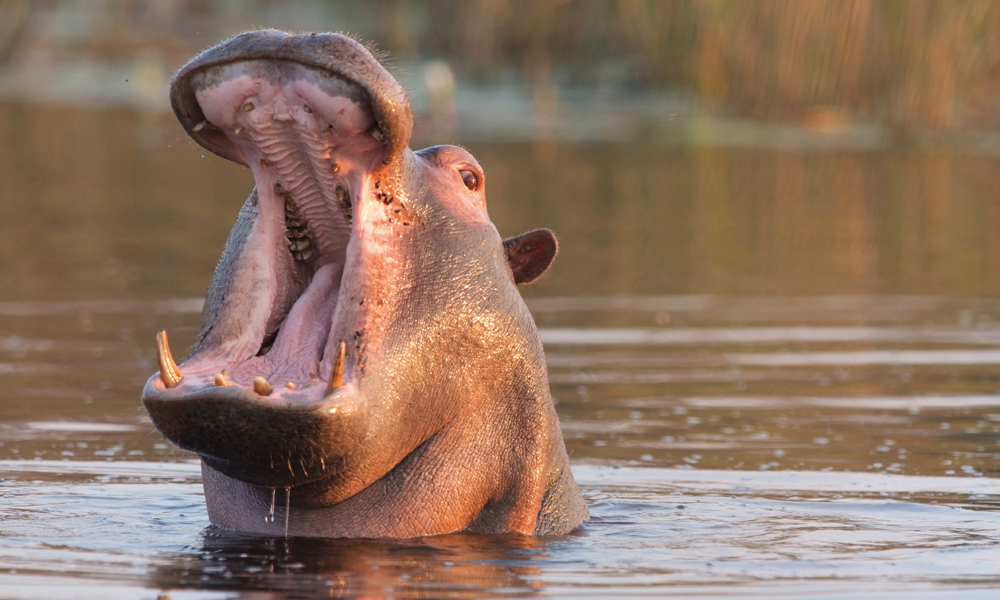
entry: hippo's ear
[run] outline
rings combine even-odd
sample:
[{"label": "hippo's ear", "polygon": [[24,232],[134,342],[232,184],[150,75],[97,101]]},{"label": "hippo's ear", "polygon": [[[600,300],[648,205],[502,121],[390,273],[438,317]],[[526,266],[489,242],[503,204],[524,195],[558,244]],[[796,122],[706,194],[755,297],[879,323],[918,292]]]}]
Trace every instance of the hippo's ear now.
[{"label": "hippo's ear", "polygon": [[554,233],[547,229],[540,229],[503,241],[509,266],[513,272],[515,284],[529,283],[534,281],[544,273],[552,263],[558,251],[558,246]]}]

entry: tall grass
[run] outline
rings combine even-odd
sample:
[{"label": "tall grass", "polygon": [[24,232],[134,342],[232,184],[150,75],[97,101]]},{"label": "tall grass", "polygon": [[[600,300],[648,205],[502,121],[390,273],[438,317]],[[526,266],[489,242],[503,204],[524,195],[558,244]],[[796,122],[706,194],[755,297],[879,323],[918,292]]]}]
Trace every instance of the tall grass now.
[{"label": "tall grass", "polygon": [[21,67],[30,70],[63,58],[127,59],[154,45],[175,68],[199,49],[246,28],[268,26],[299,30],[346,30],[375,43],[403,63],[435,59],[446,59],[465,81],[587,87],[622,94],[648,90],[679,92],[694,97],[719,114],[757,119],[809,122],[819,126],[849,120],[876,121],[900,129],[1000,129],[1000,0],[372,0],[362,3],[351,0],[231,0],[227,2],[104,0],[99,2],[0,0],[0,69]]},{"label": "tall grass", "polygon": [[[410,51],[447,57],[467,76],[484,79],[499,78],[512,71],[528,81],[557,77],[567,84],[612,85],[626,89],[684,90],[724,111],[741,116],[770,120],[840,118],[879,120],[898,128],[998,128],[1000,119],[1000,2],[989,0],[701,0],[468,0],[457,3],[448,0],[382,1],[387,12],[409,11]],[[393,26],[380,32],[388,47],[407,45],[394,43]]]}]

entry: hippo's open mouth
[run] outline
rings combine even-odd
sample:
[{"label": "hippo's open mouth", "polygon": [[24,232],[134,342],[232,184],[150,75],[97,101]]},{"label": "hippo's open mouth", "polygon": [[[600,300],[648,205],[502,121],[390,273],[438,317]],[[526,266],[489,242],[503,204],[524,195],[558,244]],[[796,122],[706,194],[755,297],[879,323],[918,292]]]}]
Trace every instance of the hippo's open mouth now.
[{"label": "hippo's open mouth", "polygon": [[188,360],[178,367],[172,359],[164,331],[157,337],[160,372],[149,379],[142,399],[156,426],[172,441],[201,455],[209,465],[226,474],[259,485],[297,485],[331,475],[338,467],[337,449],[360,443],[367,412],[353,378],[364,369],[365,347],[358,314],[380,310],[365,304],[366,282],[379,280],[371,261],[358,257],[380,252],[384,232],[409,227],[414,219],[392,191],[412,123],[405,92],[357,43],[339,36],[304,37],[293,47],[279,31],[238,37],[192,60],[174,79],[171,98],[175,112],[189,134],[201,145],[252,170],[257,186],[238,217],[206,299],[201,337]]},{"label": "hippo's open mouth", "polygon": [[343,383],[344,344],[335,327],[341,283],[349,267],[347,249],[355,230],[354,216],[364,198],[393,202],[382,179],[389,161],[406,146],[410,130],[398,127],[391,117],[403,105],[390,95],[375,98],[328,62],[321,67],[299,54],[295,60],[279,59],[278,48],[257,48],[260,59],[245,51],[238,60],[204,61],[184,68],[175,80],[174,107],[194,138],[204,146],[251,169],[257,184],[248,209],[256,214],[238,244],[239,256],[227,265],[229,286],[206,310],[206,328],[194,353],[180,370],[172,364],[164,333],[158,343],[161,377],[150,381],[154,391],[177,397],[216,387],[232,387],[277,401],[302,403],[324,398]]},{"label": "hippo's open mouth", "polygon": [[387,155],[386,134],[380,129],[367,93],[358,85],[336,74],[291,61],[246,60],[198,70],[187,79],[203,118],[192,127],[192,133],[205,135],[254,172],[257,217],[242,246],[241,260],[234,267],[233,282],[220,304],[215,322],[182,370],[173,365],[164,335],[158,346],[162,377],[150,381],[157,390],[178,397],[214,387],[235,387],[277,401],[306,402],[324,398],[343,383],[344,343],[333,333],[356,205],[364,197],[381,194],[376,176]]}]

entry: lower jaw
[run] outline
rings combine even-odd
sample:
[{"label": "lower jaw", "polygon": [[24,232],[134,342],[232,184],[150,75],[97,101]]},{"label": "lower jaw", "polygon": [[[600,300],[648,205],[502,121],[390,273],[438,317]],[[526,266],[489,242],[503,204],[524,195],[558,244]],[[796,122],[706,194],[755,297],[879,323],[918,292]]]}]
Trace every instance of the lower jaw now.
[{"label": "lower jaw", "polygon": [[299,500],[310,505],[320,505],[329,498],[331,488],[338,489],[340,480],[350,468],[339,450],[361,447],[368,421],[365,401],[350,384],[330,396],[308,406],[276,405],[273,401],[228,388],[195,392],[182,398],[171,397],[150,386],[144,390],[143,402],[154,424],[167,439],[184,449],[198,454],[206,465],[227,478],[256,489],[290,487],[301,489]]}]

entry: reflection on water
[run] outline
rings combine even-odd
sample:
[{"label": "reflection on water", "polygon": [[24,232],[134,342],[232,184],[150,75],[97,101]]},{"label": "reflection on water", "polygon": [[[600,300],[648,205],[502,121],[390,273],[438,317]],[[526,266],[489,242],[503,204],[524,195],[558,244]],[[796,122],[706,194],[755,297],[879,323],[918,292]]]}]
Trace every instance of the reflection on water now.
[{"label": "reflection on water", "polygon": [[[241,597],[264,598],[332,596],[454,597],[561,597],[681,594],[781,594],[788,597],[820,592],[856,594],[858,581],[866,580],[867,594],[876,598],[905,584],[911,591],[942,592],[949,597],[975,597],[976,586],[995,585],[1000,526],[999,513],[970,510],[978,498],[1000,496],[1000,487],[993,479],[795,472],[685,471],[578,466],[576,471],[594,516],[582,532],[555,539],[458,535],[394,542],[378,541],[256,538],[206,527],[197,464],[144,462],[116,462],[2,461],[0,475],[16,479],[0,484],[6,508],[2,525],[6,540],[0,547],[0,579],[4,597],[36,597],[43,584],[46,598],[138,597],[147,588],[167,590],[171,597],[214,598],[211,592],[242,591]],[[177,595],[184,589],[202,591],[194,596]]]},{"label": "reflection on water", "polygon": [[165,326],[179,349],[194,342],[203,292],[231,222],[253,182],[247,172],[197,150],[165,114],[0,102],[0,383],[0,597],[155,597],[153,590],[169,590],[170,598],[326,596],[466,597],[703,594],[919,593],[973,596],[999,584],[1000,498],[1000,246],[1000,205],[993,201],[997,160],[968,154],[924,152],[808,152],[612,144],[559,145],[469,144],[486,168],[491,217],[506,236],[546,224],[557,229],[562,249],[552,273],[524,291],[546,346],[552,387],[574,467],[595,516],[580,533],[552,540],[452,536],[399,543],[255,539],[207,528],[197,464],[154,432],[137,400],[144,380],[155,370],[153,335]]},{"label": "reflection on water", "polygon": [[[982,297],[1000,295],[1000,205],[993,201],[998,159],[966,154],[923,152],[811,152],[684,148],[619,144],[561,145],[540,154],[525,145],[477,143],[469,147],[486,168],[490,214],[502,233],[509,236],[543,224],[556,229],[563,251],[550,276],[526,294],[533,296],[577,296],[695,294],[872,296],[881,294]],[[202,295],[228,229],[253,183],[249,172],[196,148],[167,114],[0,102],[0,173],[5,201],[0,206],[0,292],[5,300],[142,298],[159,299]],[[158,139],[153,146],[137,145],[138,136]]]}]

